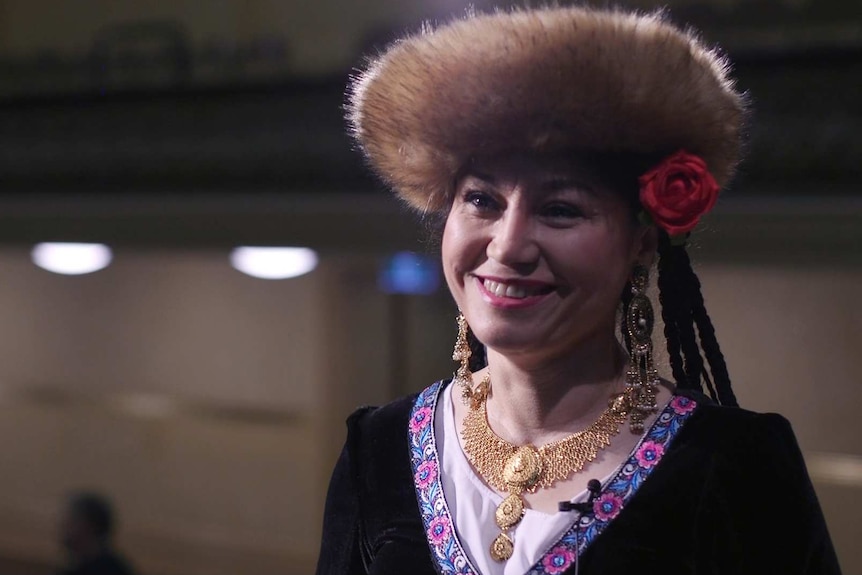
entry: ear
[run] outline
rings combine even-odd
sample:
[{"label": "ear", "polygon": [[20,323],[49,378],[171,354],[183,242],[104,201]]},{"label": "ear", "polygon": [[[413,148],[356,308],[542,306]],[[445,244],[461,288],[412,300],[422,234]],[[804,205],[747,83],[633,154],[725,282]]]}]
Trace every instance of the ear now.
[{"label": "ear", "polygon": [[633,252],[634,264],[638,264],[650,269],[655,261],[658,247],[658,230],[655,225],[651,225],[640,224],[635,233],[635,242],[633,246]]}]

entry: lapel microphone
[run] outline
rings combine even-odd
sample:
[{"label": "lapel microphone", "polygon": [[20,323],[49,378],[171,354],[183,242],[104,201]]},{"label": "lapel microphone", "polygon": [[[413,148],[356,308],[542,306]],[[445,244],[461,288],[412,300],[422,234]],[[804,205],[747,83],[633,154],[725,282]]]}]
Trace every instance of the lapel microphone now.
[{"label": "lapel microphone", "polygon": [[586,502],[575,503],[570,501],[562,501],[558,503],[558,510],[561,512],[566,512],[577,511],[582,514],[585,514],[591,512],[595,501],[599,496],[602,487],[600,482],[596,479],[592,479],[588,481],[587,488],[589,492],[589,496]]}]

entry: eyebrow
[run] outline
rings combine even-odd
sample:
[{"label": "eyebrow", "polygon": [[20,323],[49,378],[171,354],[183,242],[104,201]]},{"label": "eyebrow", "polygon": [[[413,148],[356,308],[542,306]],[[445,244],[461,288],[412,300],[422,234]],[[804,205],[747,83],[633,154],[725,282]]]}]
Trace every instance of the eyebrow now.
[{"label": "eyebrow", "polygon": [[[587,193],[591,195],[597,195],[597,191],[593,185],[589,184],[586,180],[574,178],[569,176],[554,176],[542,182],[536,188],[543,193],[554,193],[568,189],[576,189]],[[498,181],[493,175],[470,169],[463,177],[472,177],[480,180],[490,185],[495,185]]]},{"label": "eyebrow", "polygon": [[555,192],[566,189],[573,188],[587,192],[591,194],[595,193],[594,187],[586,182],[585,180],[577,179],[570,177],[562,176],[560,177],[555,177],[545,181],[539,186],[542,190],[550,192]]}]

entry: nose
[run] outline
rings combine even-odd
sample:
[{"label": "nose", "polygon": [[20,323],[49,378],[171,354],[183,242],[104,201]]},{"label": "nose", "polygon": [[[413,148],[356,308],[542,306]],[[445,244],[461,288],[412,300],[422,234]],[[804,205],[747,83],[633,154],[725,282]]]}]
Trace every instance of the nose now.
[{"label": "nose", "polygon": [[491,238],[486,249],[488,257],[500,263],[523,272],[535,266],[541,253],[535,238],[533,222],[530,214],[523,205],[515,204],[508,207],[494,225]]}]

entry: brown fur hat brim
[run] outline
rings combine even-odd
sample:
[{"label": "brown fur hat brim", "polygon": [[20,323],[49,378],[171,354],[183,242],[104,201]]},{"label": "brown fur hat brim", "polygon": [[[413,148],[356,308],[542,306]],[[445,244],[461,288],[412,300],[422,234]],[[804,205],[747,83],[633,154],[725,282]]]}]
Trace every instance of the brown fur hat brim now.
[{"label": "brown fur hat brim", "polygon": [[546,8],[468,17],[395,43],[356,78],[349,93],[348,118],[352,132],[376,173],[412,206],[424,212],[443,209],[449,200],[457,172],[474,156],[508,151],[549,152],[571,150],[662,155],[682,149],[701,156],[720,185],[727,183],[738,161],[744,101],[729,78],[727,61],[705,46],[691,33],[672,26],[659,14],[648,15],[581,8]]}]

